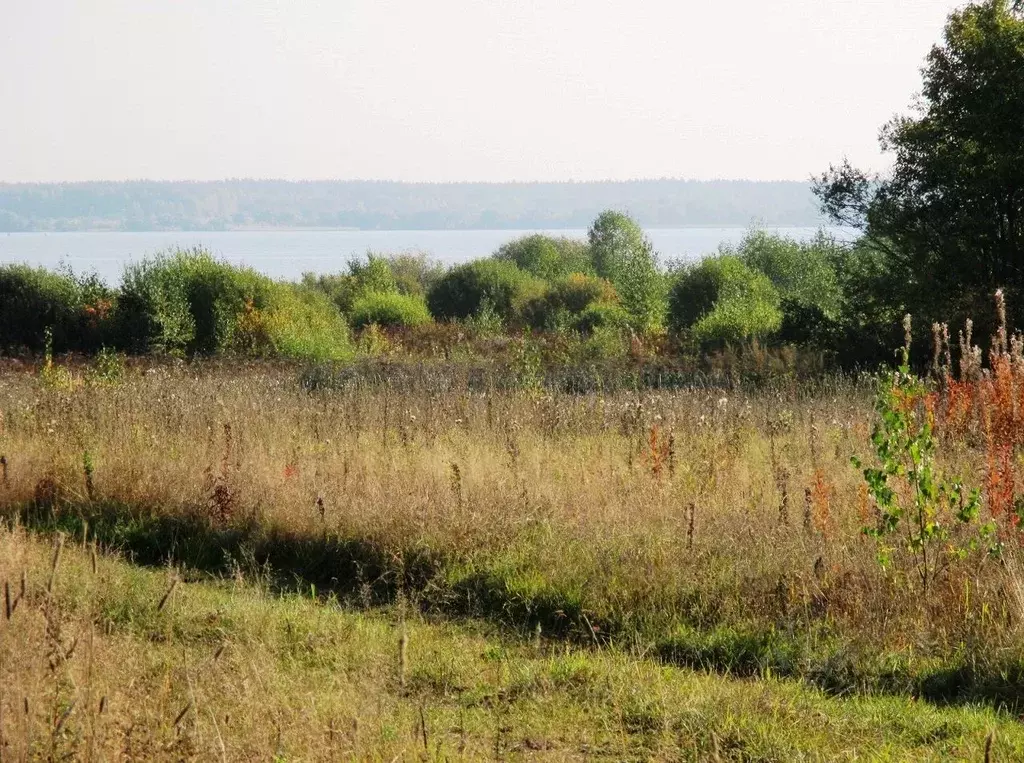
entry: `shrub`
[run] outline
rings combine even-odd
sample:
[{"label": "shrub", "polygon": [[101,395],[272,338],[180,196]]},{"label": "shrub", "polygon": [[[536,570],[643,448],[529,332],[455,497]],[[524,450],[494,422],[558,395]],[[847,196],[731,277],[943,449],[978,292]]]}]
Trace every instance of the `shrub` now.
[{"label": "shrub", "polygon": [[437,319],[465,319],[476,315],[486,303],[506,322],[517,322],[519,311],[527,300],[543,291],[543,283],[524,272],[512,263],[491,259],[476,261],[450,269],[435,285],[429,293],[427,301],[430,312]]},{"label": "shrub", "polygon": [[600,361],[626,358],[630,348],[630,336],[627,329],[609,324],[594,327],[584,341],[577,356],[577,362],[586,361]]},{"label": "shrub", "polygon": [[392,255],[388,259],[388,263],[394,278],[397,290],[401,294],[424,297],[438,280],[444,275],[445,269],[442,264],[430,259],[426,254],[405,253]]},{"label": "shrub", "polygon": [[416,327],[430,322],[431,317],[423,298],[397,293],[369,293],[356,301],[349,316],[349,322],[355,328],[361,328],[373,324],[383,327]]},{"label": "shrub", "polygon": [[396,293],[399,289],[388,259],[369,251],[365,262],[353,259],[349,264],[350,275],[356,280],[358,290],[360,294],[373,293]]},{"label": "shrub", "polygon": [[126,267],[117,313],[120,344],[133,352],[165,352],[175,354],[209,354],[232,351],[256,355],[282,355],[292,357],[342,357],[348,349],[347,327],[326,295],[302,286],[275,282],[251,269],[237,267],[215,259],[207,252],[199,249],[162,254]]},{"label": "shrub", "polygon": [[230,341],[238,317],[247,308],[262,310],[267,307],[270,280],[250,270],[236,268],[217,260],[205,250],[193,249],[165,253],[128,265],[124,272],[117,314],[120,343],[128,349],[137,352],[155,351],[172,353],[209,354],[225,348]]},{"label": "shrub", "polygon": [[571,327],[580,315],[591,306],[599,303],[614,304],[619,300],[613,286],[605,280],[579,273],[575,273],[550,285],[544,294],[527,302],[523,309],[524,321],[533,328],[538,330],[555,331]]},{"label": "shrub", "polygon": [[303,273],[302,282],[305,287],[323,292],[334,302],[340,312],[349,314],[358,300],[369,294],[393,294],[422,295],[429,284],[433,283],[442,273],[440,265],[430,263],[424,255],[401,255],[389,257],[368,252],[365,261],[354,259],[348,263],[348,273],[326,274]]},{"label": "shrub", "polygon": [[510,241],[498,249],[494,256],[498,260],[513,263],[523,271],[542,279],[551,280],[565,277],[572,273],[591,273],[593,269],[586,243],[565,237],[552,237],[541,234],[533,234]]},{"label": "shrub", "polygon": [[303,274],[301,283],[304,288],[319,291],[326,295],[335,306],[339,312],[347,315],[351,310],[352,306],[361,293],[361,287],[357,278],[348,274],[316,274],[307,272]]},{"label": "shrub", "polygon": [[272,283],[270,303],[267,309],[266,334],[268,340],[262,349],[256,348],[257,354],[267,354],[306,360],[342,360],[351,357],[352,350],[348,328],[342,316],[327,296],[291,283]]},{"label": "shrub", "polygon": [[591,305],[579,314],[574,323],[574,328],[582,334],[592,334],[600,330],[623,331],[631,326],[631,317],[620,305],[613,303],[597,303]]},{"label": "shrub", "polygon": [[733,341],[768,336],[778,331],[782,320],[779,295],[769,279],[763,274],[752,270],[738,257],[726,254],[704,260],[700,264],[683,270],[672,287],[669,303],[670,326],[677,331],[689,330],[698,341]]},{"label": "shrub", "polygon": [[836,267],[840,245],[822,233],[808,242],[800,242],[785,237],[757,230],[749,232],[734,252],[749,268],[767,275],[781,296],[783,317],[779,337],[786,341],[798,343],[822,343],[834,330],[835,323],[840,316],[842,295]]},{"label": "shrub", "polygon": [[59,352],[68,350],[91,351],[99,348],[107,338],[108,320],[114,304],[114,295],[94,276],[77,277],[71,272],[56,273],[23,265],[0,265],[0,349],[26,349],[38,352],[46,347],[46,333],[49,328],[52,335],[52,349]]},{"label": "shrub", "polygon": [[841,295],[835,267],[835,253],[841,246],[822,232],[809,242],[799,242],[790,238],[760,230],[753,230],[746,235],[734,252],[750,268],[766,275],[776,288],[783,299],[806,305],[816,305],[827,315],[834,316],[839,312]]}]

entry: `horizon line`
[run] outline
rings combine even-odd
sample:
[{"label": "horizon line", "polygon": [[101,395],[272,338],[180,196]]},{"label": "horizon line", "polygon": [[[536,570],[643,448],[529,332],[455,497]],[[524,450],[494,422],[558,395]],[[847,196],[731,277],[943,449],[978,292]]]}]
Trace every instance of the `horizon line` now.
[{"label": "horizon line", "polygon": [[733,178],[726,177],[706,179],[664,176],[660,177],[641,177],[625,179],[596,179],[532,180],[403,180],[380,178],[323,178],[293,179],[277,177],[228,177],[216,179],[175,179],[141,178],[72,180],[13,181],[0,180],[0,186],[35,186],[113,184],[190,184],[194,185],[228,183],[273,183],[306,184],[349,183],[427,186],[450,185],[586,185],[601,184],[606,185],[667,182],[700,184],[707,183],[796,184],[811,184],[812,178],[806,180]]}]

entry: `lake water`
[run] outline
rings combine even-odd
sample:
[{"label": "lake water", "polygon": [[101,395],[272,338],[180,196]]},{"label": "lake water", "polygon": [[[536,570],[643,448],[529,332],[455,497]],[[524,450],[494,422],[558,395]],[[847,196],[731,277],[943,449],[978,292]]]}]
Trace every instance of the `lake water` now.
[{"label": "lake water", "polygon": [[[422,252],[445,263],[453,264],[489,255],[505,242],[520,236],[537,232],[585,238],[585,230],[532,231],[494,230],[366,231],[332,230],[285,230],[275,231],[183,232],[89,232],[0,234],[0,263],[24,263],[52,268],[67,264],[76,272],[96,272],[110,285],[118,283],[124,264],[169,248],[202,246],[230,262],[246,265],[275,278],[297,279],[305,272],[329,273],[343,269],[351,258],[364,256],[368,250],[381,253]],[[663,260],[694,259],[715,252],[722,243],[737,243],[749,229],[743,228],[683,228],[675,229],[649,229],[645,231]],[[814,228],[770,228],[766,229],[798,239],[811,238],[818,230]],[[850,235],[841,229],[829,229],[839,237]]]}]

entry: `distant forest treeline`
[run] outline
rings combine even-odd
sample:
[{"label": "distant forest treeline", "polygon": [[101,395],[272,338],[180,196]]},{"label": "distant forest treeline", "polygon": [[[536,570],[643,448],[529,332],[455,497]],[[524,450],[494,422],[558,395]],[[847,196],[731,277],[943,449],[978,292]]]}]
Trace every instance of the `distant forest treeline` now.
[{"label": "distant forest treeline", "polygon": [[312,227],[378,229],[486,229],[585,228],[603,208],[626,210],[646,227],[775,225],[782,226],[814,226],[822,222],[809,183],[793,182],[650,180],[611,182],[507,183],[407,183],[387,181],[328,181],[228,180],[208,182],[168,182],[146,181],[0,185],[0,231],[149,230],[218,230],[259,227]]}]

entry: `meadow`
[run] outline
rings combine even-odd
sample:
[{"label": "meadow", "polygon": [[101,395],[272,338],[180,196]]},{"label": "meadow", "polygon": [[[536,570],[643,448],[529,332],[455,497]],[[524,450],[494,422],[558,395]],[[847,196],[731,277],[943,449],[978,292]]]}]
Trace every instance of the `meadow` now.
[{"label": "meadow", "polygon": [[448,269],[419,256],[367,256],[342,271],[284,283],[197,251],[161,253],[127,267],[117,288],[90,275],[0,266],[0,574],[5,600],[0,643],[0,759],[424,759],[476,758],[748,760],[1005,757],[1021,754],[1024,594],[1017,453],[1024,444],[1024,341],[1011,337],[1000,291],[990,356],[937,323],[929,364],[925,332],[907,330],[901,355],[895,309],[874,299],[876,249],[819,238],[801,243],[753,230],[738,247],[690,266],[664,268],[635,221],[612,211],[598,217],[585,241],[535,235],[510,242],[491,257]]},{"label": "meadow", "polygon": [[[461,363],[393,358],[320,366],[241,359],[121,359],[6,361],[0,376],[3,540],[2,575],[14,611],[2,630],[4,743],[14,759],[94,756],[297,759],[492,756],[731,759],[978,757],[985,747],[1018,755],[1024,603],[1013,457],[1024,395],[1022,349],[1006,340],[983,371],[970,344],[956,375],[940,350],[930,382],[904,369],[889,376],[670,385],[567,390],[540,375]],[[97,715],[97,694],[118,698],[116,720]]]}]

